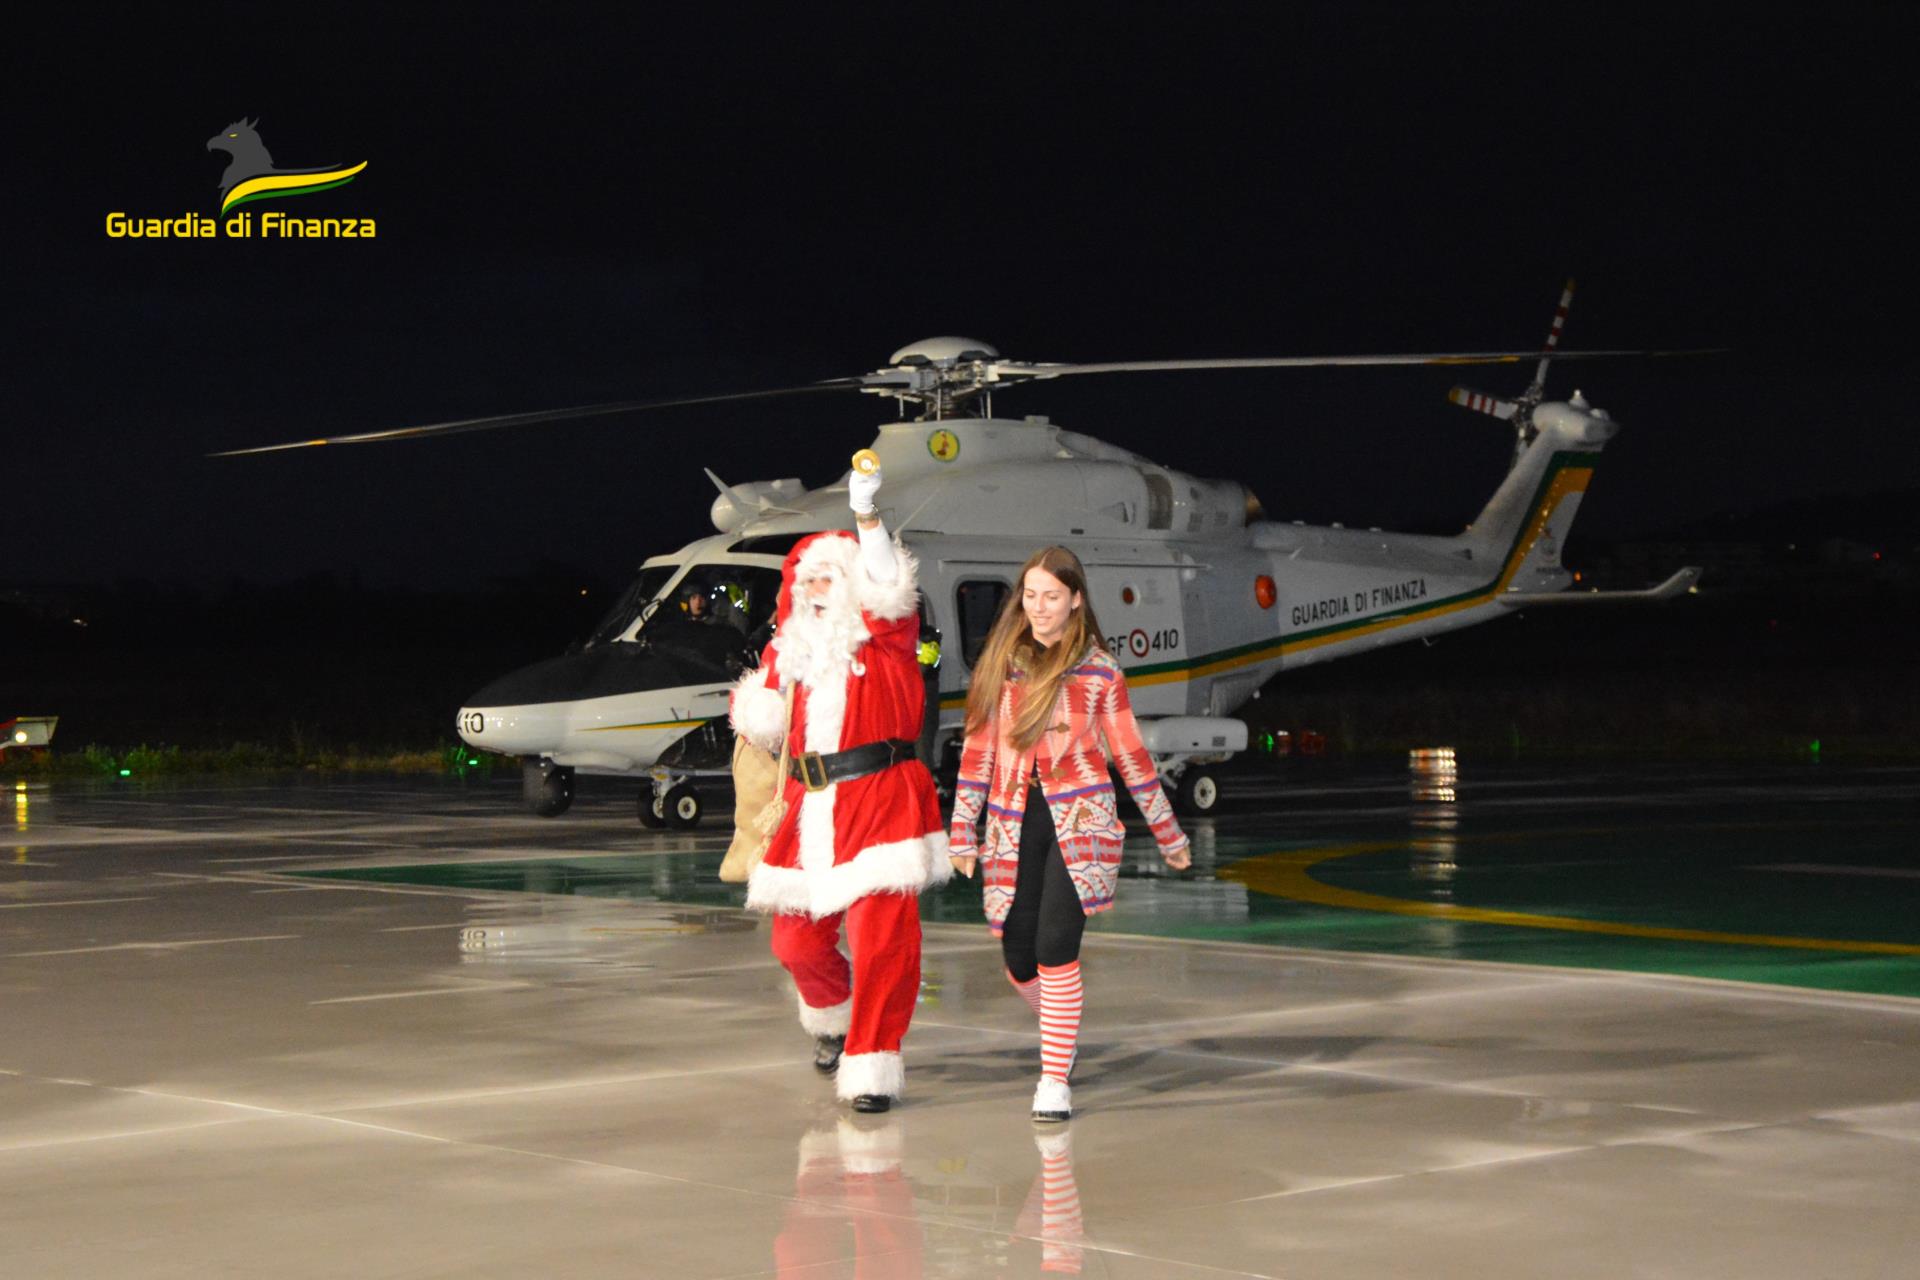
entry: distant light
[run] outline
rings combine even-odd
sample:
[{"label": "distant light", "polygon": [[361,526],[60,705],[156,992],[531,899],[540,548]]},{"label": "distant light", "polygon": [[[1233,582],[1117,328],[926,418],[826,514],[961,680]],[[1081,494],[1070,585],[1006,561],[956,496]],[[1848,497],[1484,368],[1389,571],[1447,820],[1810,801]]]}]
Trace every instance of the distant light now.
[{"label": "distant light", "polygon": [[1817,758],[1821,751],[1821,740],[1815,739],[1809,743],[1808,749],[1810,754]]},{"label": "distant light", "polygon": [[587,589],[583,589],[578,593],[583,597],[587,596],[589,593]]},{"label": "distant light", "polygon": [[131,777],[131,770],[127,768],[123,768],[119,770],[119,776],[124,777]]},{"label": "distant light", "polygon": [[480,764],[480,760],[476,758],[472,758],[467,761],[468,766],[476,766]]}]

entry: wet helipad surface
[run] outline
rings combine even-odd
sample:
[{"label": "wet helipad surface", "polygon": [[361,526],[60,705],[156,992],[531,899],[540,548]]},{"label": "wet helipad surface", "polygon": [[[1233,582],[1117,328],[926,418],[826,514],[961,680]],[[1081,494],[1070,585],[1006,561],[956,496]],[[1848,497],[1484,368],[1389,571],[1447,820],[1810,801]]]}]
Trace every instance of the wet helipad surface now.
[{"label": "wet helipad surface", "polygon": [[1466,762],[1452,783],[1391,768],[1308,768],[1241,786],[1218,817],[1193,824],[1199,855],[1192,878],[1156,876],[1146,849],[1086,944],[1089,1010],[1070,1133],[1038,1137],[1027,1117],[1038,1040],[962,885],[928,900],[927,979],[908,1050],[908,1102],[879,1121],[846,1119],[812,1069],[762,923],[712,878],[720,836],[640,832],[626,791],[606,785],[553,822],[521,815],[514,784],[378,783],[18,789],[0,885],[0,1227],[6,1276],[370,1275],[761,1276],[1584,1276],[1908,1276],[1920,1209],[1920,771],[1500,769]]}]

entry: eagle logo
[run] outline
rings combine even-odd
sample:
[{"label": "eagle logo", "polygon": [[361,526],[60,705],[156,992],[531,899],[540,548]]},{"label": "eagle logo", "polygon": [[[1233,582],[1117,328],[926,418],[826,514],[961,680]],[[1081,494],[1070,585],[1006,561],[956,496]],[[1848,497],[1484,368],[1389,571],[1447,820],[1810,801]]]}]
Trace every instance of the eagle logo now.
[{"label": "eagle logo", "polygon": [[242,204],[256,200],[309,194],[346,184],[368,166],[365,161],[349,166],[333,165],[299,169],[279,169],[256,130],[258,118],[237,120],[206,142],[207,151],[226,151],[231,156],[220,182],[222,216]]}]

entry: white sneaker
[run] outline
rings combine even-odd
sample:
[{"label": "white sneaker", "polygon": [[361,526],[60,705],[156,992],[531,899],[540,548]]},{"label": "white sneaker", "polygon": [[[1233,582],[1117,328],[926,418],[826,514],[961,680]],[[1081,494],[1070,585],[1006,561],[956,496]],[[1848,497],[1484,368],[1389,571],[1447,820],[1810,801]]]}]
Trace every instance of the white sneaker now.
[{"label": "white sneaker", "polygon": [[1071,1116],[1071,1089],[1065,1082],[1044,1076],[1037,1086],[1032,1107],[1032,1118],[1037,1123],[1050,1123],[1067,1121]]}]

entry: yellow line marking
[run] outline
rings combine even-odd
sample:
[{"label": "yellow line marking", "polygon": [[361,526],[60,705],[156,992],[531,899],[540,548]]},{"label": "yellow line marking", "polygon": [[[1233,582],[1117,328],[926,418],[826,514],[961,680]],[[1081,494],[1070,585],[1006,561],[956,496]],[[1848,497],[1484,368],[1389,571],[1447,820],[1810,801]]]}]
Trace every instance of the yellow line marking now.
[{"label": "yellow line marking", "polygon": [[1732,933],[1642,925],[1398,899],[1331,886],[1311,877],[1308,868],[1329,860],[1409,847],[1411,840],[1352,843],[1315,849],[1274,852],[1237,862],[1218,871],[1219,878],[1245,884],[1251,890],[1286,899],[1359,910],[1429,918],[1586,933],[1722,944],[1920,957],[1920,945],[1883,942]]}]

